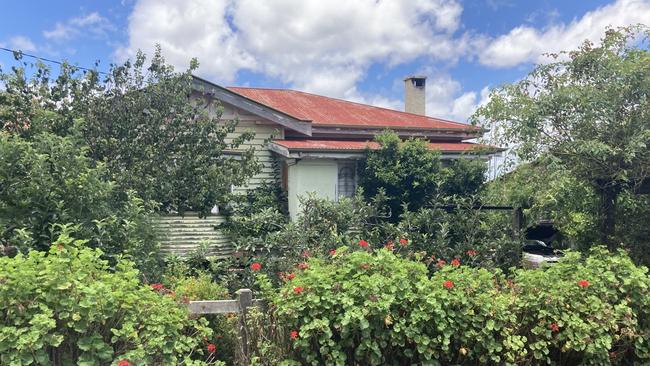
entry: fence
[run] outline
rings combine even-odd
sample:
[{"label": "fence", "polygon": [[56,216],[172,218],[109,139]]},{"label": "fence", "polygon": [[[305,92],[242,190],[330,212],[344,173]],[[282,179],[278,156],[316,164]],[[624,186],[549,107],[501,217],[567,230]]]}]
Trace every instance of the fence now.
[{"label": "fence", "polygon": [[237,298],[233,300],[216,300],[194,301],[189,301],[188,308],[190,313],[194,315],[215,314],[240,313],[238,327],[238,331],[241,342],[241,353],[247,361],[249,355],[248,334],[246,323],[246,318],[249,307],[256,306],[264,306],[263,302],[257,299],[253,299],[253,292],[249,289],[241,289],[236,292]]}]

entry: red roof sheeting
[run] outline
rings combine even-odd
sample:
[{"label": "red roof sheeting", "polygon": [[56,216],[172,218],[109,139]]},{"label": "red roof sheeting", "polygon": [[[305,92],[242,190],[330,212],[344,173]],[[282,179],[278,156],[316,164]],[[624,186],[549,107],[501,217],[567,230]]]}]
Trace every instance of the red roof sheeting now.
[{"label": "red roof sheeting", "polygon": [[362,127],[415,129],[464,130],[477,131],[481,129],[470,125],[378,107],[292,90],[282,89],[252,88],[242,87],[228,87],[229,90],[262,104],[287,114],[298,119],[312,121],[313,126],[328,127]]},{"label": "red roof sheeting", "polygon": [[[379,143],[371,141],[356,141],[334,140],[273,140],[274,143],[290,150],[307,151],[363,151],[368,147],[372,149],[379,149]],[[440,150],[444,152],[463,152],[480,148],[491,148],[485,145],[463,142],[458,143],[430,142],[428,146],[432,149]]]}]

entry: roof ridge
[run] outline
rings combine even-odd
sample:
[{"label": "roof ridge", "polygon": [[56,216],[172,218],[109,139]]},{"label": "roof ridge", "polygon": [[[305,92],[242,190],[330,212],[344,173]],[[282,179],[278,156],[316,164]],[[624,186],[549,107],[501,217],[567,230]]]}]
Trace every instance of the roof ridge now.
[{"label": "roof ridge", "polygon": [[470,128],[475,128],[477,127],[470,124],[448,120],[436,117],[426,116],[404,111],[401,111],[384,107],[376,106],[368,104],[346,100],[341,98],[325,96],[323,95],[298,90],[285,88],[254,87],[227,86],[228,89],[232,88],[251,89],[263,90],[282,91],[286,91],[304,94],[322,98],[325,98],[352,104],[368,107],[380,109],[389,111],[394,112],[406,114],[417,117],[421,117],[435,120],[456,125],[464,126]]}]

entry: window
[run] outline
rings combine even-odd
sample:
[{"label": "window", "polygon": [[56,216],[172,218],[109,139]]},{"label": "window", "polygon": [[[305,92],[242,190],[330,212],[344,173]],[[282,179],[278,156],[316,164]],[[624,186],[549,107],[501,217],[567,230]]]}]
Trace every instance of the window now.
[{"label": "window", "polygon": [[349,197],[353,196],[356,190],[357,181],[356,170],[356,162],[340,162],[338,166],[337,196],[337,198],[342,196],[345,197]]}]

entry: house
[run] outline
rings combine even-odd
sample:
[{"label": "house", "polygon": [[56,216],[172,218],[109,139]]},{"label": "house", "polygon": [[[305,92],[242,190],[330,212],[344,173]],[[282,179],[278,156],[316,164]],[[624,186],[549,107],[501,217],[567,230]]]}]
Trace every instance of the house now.
[{"label": "house", "polygon": [[[481,136],[485,131],[481,128],[461,123],[425,116],[425,98],[426,76],[413,76],[405,78],[405,112],[356,103],[294,90],[241,87],[223,87],[195,76],[193,99],[201,101],[219,101],[223,108],[222,119],[240,119],[235,135],[251,128],[255,133],[255,138],[247,144],[255,145],[257,158],[263,165],[262,171],[240,187],[233,187],[236,192],[254,188],[266,181],[280,182],[287,193],[290,216],[294,219],[300,212],[299,197],[313,191],[318,196],[335,200],[342,196],[351,196],[356,190],[357,179],[356,162],[362,157],[367,148],[373,149],[379,146],[372,141],[374,136],[387,129],[391,129],[404,139],[414,137],[428,139],[430,148],[440,150],[443,158],[456,158],[461,154],[471,153],[483,145],[467,141]],[[212,227],[224,221],[224,217],[216,213],[204,220],[191,213],[182,218],[170,216],[161,218],[161,228],[169,231],[164,248],[182,254],[192,250],[202,241],[208,240],[214,244],[215,254],[226,254],[229,248],[227,239]],[[473,155],[487,160],[489,154],[483,150]]]}]

